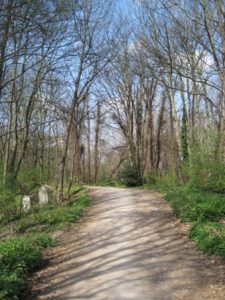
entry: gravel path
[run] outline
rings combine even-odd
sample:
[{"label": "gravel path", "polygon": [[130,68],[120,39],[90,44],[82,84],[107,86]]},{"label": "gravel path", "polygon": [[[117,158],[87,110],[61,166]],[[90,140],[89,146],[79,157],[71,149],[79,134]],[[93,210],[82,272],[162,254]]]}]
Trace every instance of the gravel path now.
[{"label": "gravel path", "polygon": [[158,193],[131,189],[103,188],[90,188],[92,200],[92,206],[87,210],[87,215],[81,223],[72,228],[61,237],[58,246],[48,251],[47,256],[49,262],[46,267],[35,274],[33,292],[30,299],[73,299],[120,300],[124,299],[151,300],[166,300],[187,299],[191,300],[212,299],[225,299],[225,262],[199,253],[191,242],[187,240],[184,228],[175,219],[168,204],[164,201]]}]

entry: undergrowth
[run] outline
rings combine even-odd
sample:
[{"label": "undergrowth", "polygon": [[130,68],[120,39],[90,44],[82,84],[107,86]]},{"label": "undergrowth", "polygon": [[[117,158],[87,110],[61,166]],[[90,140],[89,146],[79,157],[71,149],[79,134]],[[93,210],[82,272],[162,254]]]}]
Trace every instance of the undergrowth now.
[{"label": "undergrowth", "polygon": [[[85,207],[89,205],[89,200],[85,190],[79,190],[71,200],[63,202],[62,204],[50,204],[44,207],[35,207],[31,212],[24,215],[18,215],[18,220],[13,222],[12,224],[3,224],[6,231],[7,226],[11,226],[11,233],[13,237],[8,237],[0,243],[0,300],[12,300],[20,299],[27,288],[27,278],[32,271],[41,266],[43,262],[42,253],[44,248],[55,245],[55,240],[51,238],[51,233],[59,228],[62,229],[69,225],[69,224],[78,220],[82,214]],[[78,191],[75,187],[73,191]]]},{"label": "undergrowth", "polygon": [[198,188],[189,183],[183,186],[179,185],[177,178],[168,176],[162,179],[156,178],[145,185],[145,188],[150,189],[149,188],[157,190],[162,193],[172,208],[176,216],[181,219],[182,222],[190,224],[189,238],[194,241],[198,249],[212,255],[218,255],[225,258],[225,226],[222,221],[225,220],[225,197],[224,193],[219,193]]},{"label": "undergrowth", "polygon": [[26,281],[26,277],[28,274],[30,272],[41,266],[42,262],[42,249],[53,245],[53,241],[50,236],[44,233],[40,234],[28,235],[16,238],[10,239],[0,244],[0,256],[1,254],[0,263],[0,299],[18,299],[20,294],[27,286]]}]

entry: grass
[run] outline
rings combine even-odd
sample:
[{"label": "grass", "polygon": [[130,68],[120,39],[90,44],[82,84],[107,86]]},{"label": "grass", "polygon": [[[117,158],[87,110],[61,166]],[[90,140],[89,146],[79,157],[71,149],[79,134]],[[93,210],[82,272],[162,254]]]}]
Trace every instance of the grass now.
[{"label": "grass", "polygon": [[205,221],[201,222],[197,222],[193,224],[190,230],[189,235],[190,239],[192,239],[196,244],[199,249],[209,254],[217,255],[223,258],[225,258],[225,227],[224,225],[217,222]]},{"label": "grass", "polygon": [[26,276],[33,270],[41,266],[42,262],[42,250],[47,247],[53,245],[53,240],[47,234],[41,233],[43,234],[28,235],[16,238],[10,239],[0,244],[0,253],[1,257],[0,272],[0,299],[17,299],[22,291],[27,287],[26,280]]},{"label": "grass", "polygon": [[184,222],[194,222],[213,221],[217,222],[218,221],[225,217],[225,199],[224,195],[207,192],[182,188],[178,188],[175,190],[167,192],[165,197],[172,207],[176,215]]},{"label": "grass", "polygon": [[28,215],[23,217],[18,221],[15,229],[17,233],[20,233],[36,231],[45,231],[49,232],[58,229],[59,227],[66,226],[75,221],[79,219],[83,210],[83,208],[87,206],[88,202],[87,197],[84,191],[80,191],[78,199],[74,200],[66,201],[61,204],[55,205],[51,204],[47,206],[43,209],[38,209],[32,212]]},{"label": "grass", "polygon": [[108,187],[112,187],[125,188],[126,186],[126,185],[115,179],[112,179],[110,180],[106,178],[102,178],[104,179],[100,179],[96,184],[97,186]]},{"label": "grass", "polygon": [[3,300],[20,299],[21,296],[28,287],[26,281],[27,278],[31,272],[42,265],[43,261],[42,253],[44,248],[55,245],[55,241],[51,237],[53,232],[58,229],[62,229],[66,227],[70,224],[77,221],[81,216],[84,210],[89,204],[89,199],[85,190],[73,186],[73,191],[75,195],[71,200],[63,202],[62,204],[50,204],[41,208],[36,206],[28,215],[20,214],[17,220],[12,223],[4,224],[3,229],[7,230],[10,226],[11,230],[10,232],[11,236],[5,237],[3,241],[0,244],[0,299]]},{"label": "grass", "polygon": [[218,193],[201,190],[190,186],[180,186],[171,178],[170,181],[156,182],[153,184],[144,186],[148,189],[151,188],[163,193],[165,198],[172,208],[176,216],[184,223],[190,223],[189,238],[194,241],[198,249],[211,255],[217,255],[225,258],[225,226],[222,221],[225,220],[225,195],[222,193]]}]

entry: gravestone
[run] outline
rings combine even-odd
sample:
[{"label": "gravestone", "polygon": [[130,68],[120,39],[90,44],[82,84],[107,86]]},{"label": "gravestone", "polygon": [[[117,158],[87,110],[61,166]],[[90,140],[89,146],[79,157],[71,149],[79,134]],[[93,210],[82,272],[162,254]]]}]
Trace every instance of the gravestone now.
[{"label": "gravestone", "polygon": [[29,196],[24,196],[22,200],[23,210],[23,211],[28,212],[30,210],[31,206],[31,201]]},{"label": "gravestone", "polygon": [[38,194],[39,200],[39,204],[42,205],[48,204],[49,200],[48,193],[48,189],[44,186],[43,186],[39,189]]}]

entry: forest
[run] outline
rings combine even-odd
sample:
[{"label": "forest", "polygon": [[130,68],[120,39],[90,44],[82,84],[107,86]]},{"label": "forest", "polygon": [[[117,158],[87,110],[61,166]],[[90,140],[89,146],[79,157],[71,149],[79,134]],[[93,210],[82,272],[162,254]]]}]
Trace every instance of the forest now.
[{"label": "forest", "polygon": [[[38,264],[39,249],[51,243],[46,233],[40,233],[36,225],[54,226],[72,222],[89,202],[84,185],[95,185],[121,187],[139,187],[161,191],[181,220],[192,224],[189,235],[201,250],[225,257],[225,228],[223,222],[225,218],[225,25],[225,0],[129,0],[125,1],[97,0],[1,0],[0,17],[0,231],[0,257],[6,255],[5,265],[0,267],[0,299],[11,299],[20,289],[22,268],[27,270],[26,264]],[[30,221],[38,233],[34,257],[27,263],[22,262],[15,267],[15,258],[10,257],[15,236],[30,230]],[[42,185],[53,186],[54,194],[48,216],[38,208],[34,208],[30,215],[22,211],[22,196],[35,194]],[[16,247],[26,255],[23,245],[30,242],[29,231],[21,244],[17,238]],[[9,268],[13,275],[8,279]],[[211,234],[216,231],[216,238]]]}]

